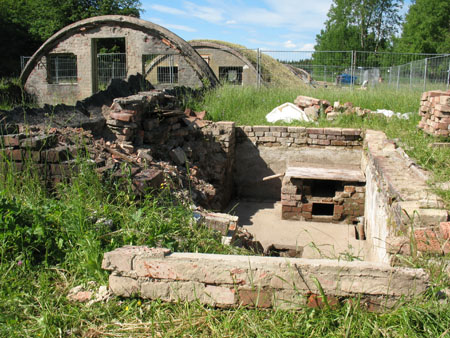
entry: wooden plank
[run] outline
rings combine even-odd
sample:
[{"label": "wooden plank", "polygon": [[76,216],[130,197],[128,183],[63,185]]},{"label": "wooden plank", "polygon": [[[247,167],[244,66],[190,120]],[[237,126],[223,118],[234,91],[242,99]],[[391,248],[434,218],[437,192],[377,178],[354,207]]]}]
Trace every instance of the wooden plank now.
[{"label": "wooden plank", "polygon": [[262,180],[265,181],[281,177],[285,175],[285,173],[279,173],[281,174],[277,174],[269,176],[264,177]]},{"label": "wooden plank", "polygon": [[361,170],[344,168],[333,168],[313,167],[309,166],[307,167],[288,167],[286,172],[286,176],[297,178],[308,179],[331,180],[337,181],[358,182],[365,182],[365,177]]}]

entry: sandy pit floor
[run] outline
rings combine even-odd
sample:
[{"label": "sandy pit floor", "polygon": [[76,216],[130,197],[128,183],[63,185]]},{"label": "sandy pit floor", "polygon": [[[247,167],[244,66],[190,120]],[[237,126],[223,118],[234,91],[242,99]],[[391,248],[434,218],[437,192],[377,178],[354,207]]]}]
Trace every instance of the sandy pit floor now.
[{"label": "sandy pit floor", "polygon": [[320,258],[341,259],[348,260],[359,259],[363,260],[366,255],[366,241],[355,240],[355,230],[354,226],[343,223],[336,224],[332,223],[310,222],[281,219],[281,202],[258,202],[236,201],[230,207],[230,213],[239,216],[239,225],[250,232],[256,240],[260,241],[265,249],[272,244],[279,244],[300,246],[304,248],[302,257],[307,258]]}]

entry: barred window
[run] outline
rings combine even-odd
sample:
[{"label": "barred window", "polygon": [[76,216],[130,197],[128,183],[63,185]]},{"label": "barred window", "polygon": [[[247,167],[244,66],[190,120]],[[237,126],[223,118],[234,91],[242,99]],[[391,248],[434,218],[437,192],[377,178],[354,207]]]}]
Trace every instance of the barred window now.
[{"label": "barred window", "polygon": [[48,57],[48,65],[49,79],[49,83],[57,84],[64,83],[77,83],[77,59],[76,55],[72,54],[50,54]]},{"label": "barred window", "polygon": [[158,66],[157,69],[157,79],[158,83],[178,83],[178,67],[176,66]]},{"label": "barred window", "polygon": [[227,67],[219,67],[219,79],[220,81],[232,84],[241,85],[242,83],[242,77],[243,67],[240,67],[231,66]]}]

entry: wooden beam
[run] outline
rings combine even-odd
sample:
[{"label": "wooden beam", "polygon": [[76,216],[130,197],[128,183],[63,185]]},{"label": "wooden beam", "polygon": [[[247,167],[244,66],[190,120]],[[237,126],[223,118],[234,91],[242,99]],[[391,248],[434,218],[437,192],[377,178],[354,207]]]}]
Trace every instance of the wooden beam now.
[{"label": "wooden beam", "polygon": [[365,177],[361,170],[344,168],[331,168],[315,167],[309,166],[307,167],[288,167],[286,172],[286,176],[297,178],[307,179],[330,180],[336,181],[359,182],[365,182]]}]

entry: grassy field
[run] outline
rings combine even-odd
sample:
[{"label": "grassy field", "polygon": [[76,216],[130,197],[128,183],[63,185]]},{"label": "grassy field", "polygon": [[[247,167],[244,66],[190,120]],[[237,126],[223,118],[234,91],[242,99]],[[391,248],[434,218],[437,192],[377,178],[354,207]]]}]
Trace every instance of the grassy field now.
[{"label": "grassy field", "polygon": [[[449,337],[450,309],[449,301],[442,298],[442,292],[450,287],[443,257],[431,260],[420,256],[404,263],[409,266],[425,268],[431,275],[431,287],[425,295],[408,301],[400,301],[397,308],[379,313],[368,312],[356,302],[344,304],[334,309],[317,309],[305,308],[300,311],[260,310],[243,308],[225,310],[212,308],[195,303],[168,304],[137,299],[112,298],[108,301],[89,305],[70,302],[66,296],[72,287],[81,285],[94,290],[107,283],[107,273],[100,268],[103,253],[126,244],[167,246],[175,251],[186,251],[220,253],[243,253],[236,249],[221,245],[219,236],[204,228],[193,223],[188,201],[178,201],[167,186],[141,200],[134,198],[129,188],[130,181],[100,180],[91,166],[80,159],[80,172],[70,184],[62,184],[51,195],[39,184],[39,175],[31,168],[20,175],[4,169],[0,181],[0,337],[428,337]],[[263,124],[265,114],[280,103],[291,101],[299,94],[294,91],[273,89],[272,91],[226,88],[208,93],[203,100],[189,103],[197,109],[206,109],[217,120],[234,120],[241,124]],[[319,125],[358,126],[385,130],[390,137],[397,137],[420,163],[431,169],[441,181],[449,179],[448,150],[427,147],[434,140],[416,129],[417,116],[410,120],[375,118],[358,119],[349,115],[335,122],[319,121]],[[405,93],[392,99],[370,98],[373,93],[360,94],[348,91],[338,92],[304,92],[300,93],[334,101],[333,97],[369,108],[388,108],[404,112],[418,110],[418,96]],[[6,162],[0,162],[0,168],[4,168]],[[377,102],[386,103],[379,107]]]}]

